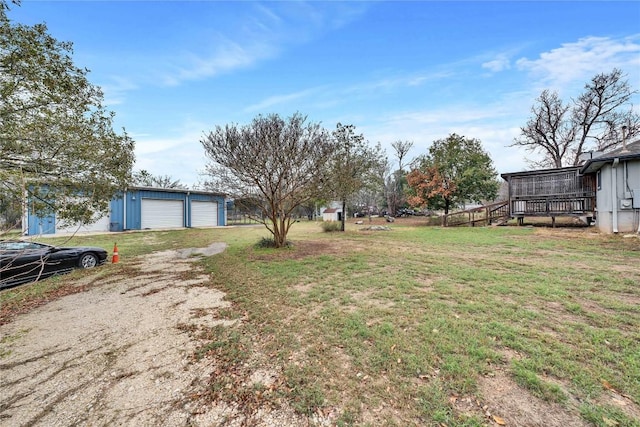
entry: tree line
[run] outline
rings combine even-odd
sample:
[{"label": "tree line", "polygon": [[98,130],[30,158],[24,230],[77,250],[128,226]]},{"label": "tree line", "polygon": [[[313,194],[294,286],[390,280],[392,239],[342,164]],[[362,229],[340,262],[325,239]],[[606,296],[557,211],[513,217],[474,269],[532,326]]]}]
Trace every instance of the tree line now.
[{"label": "tree line", "polygon": [[[338,123],[331,132],[298,112],[287,119],[274,114],[258,116],[246,125],[230,124],[217,126],[200,141],[208,161],[201,187],[225,193],[263,218],[278,247],[284,246],[296,211],[332,200],[342,201],[344,214],[349,206],[367,209],[372,206],[386,209],[392,216],[404,207],[447,211],[466,203],[494,199],[498,188],[497,174],[491,159],[479,140],[454,133],[432,143],[427,152],[409,159],[414,142],[398,140],[391,144],[394,156],[391,160],[378,144],[370,144],[354,125]],[[10,5],[19,3],[0,0],[0,222],[10,225],[20,220],[23,203],[28,199],[32,213],[55,212],[58,220],[90,223],[96,213],[107,212],[109,201],[120,191],[130,186],[184,188],[180,181],[168,175],[154,175],[145,170],[134,172],[134,142],[123,129],[113,130],[114,113],[105,109],[102,90],[88,80],[89,71],[73,63],[73,44],[53,39],[44,24],[29,26],[11,22],[7,15]],[[606,151],[618,147],[624,138],[634,137],[640,133],[640,119],[630,102],[635,93],[620,69],[595,75],[577,98],[565,103],[555,91],[545,90],[535,102],[530,118],[512,144],[524,148],[539,156],[531,162],[537,167],[560,167],[579,164],[581,154],[588,151]]]},{"label": "tree line", "polygon": [[397,141],[392,145],[395,150],[399,168],[391,173],[388,159],[379,144],[370,145],[354,126],[338,123],[331,133],[316,123],[309,122],[306,116],[297,113],[288,118],[283,118],[276,114],[258,116],[248,125],[229,124],[218,126],[200,141],[209,160],[206,172],[210,180],[206,186],[223,191],[254,215],[272,234],[275,247],[287,246],[286,236],[296,218],[294,214],[300,207],[335,200],[342,202],[342,232],[346,221],[347,205],[358,198],[368,200],[367,209],[373,204],[387,207],[391,216],[401,207],[407,206],[448,210],[462,202],[494,199],[498,189],[497,175],[489,156],[482,148],[480,141],[453,134],[445,139],[434,142],[429,152],[412,163],[412,171],[407,174],[403,162],[413,142]]}]

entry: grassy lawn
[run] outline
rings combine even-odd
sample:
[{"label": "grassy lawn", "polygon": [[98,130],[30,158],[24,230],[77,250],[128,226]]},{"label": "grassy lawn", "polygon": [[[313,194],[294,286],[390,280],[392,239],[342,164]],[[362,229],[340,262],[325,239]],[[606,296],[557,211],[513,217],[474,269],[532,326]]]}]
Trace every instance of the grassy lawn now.
[{"label": "grassy lawn", "polygon": [[[203,343],[195,357],[210,357],[217,367],[206,398],[229,400],[251,412],[262,405],[277,406],[285,402],[301,413],[330,420],[337,425],[432,425],[437,426],[544,425],[546,413],[599,426],[640,426],[640,239],[599,235],[588,229],[556,229],[521,227],[449,228],[415,226],[398,220],[389,231],[362,231],[350,223],[346,233],[323,233],[318,223],[296,223],[289,237],[294,246],[286,250],[258,249],[253,245],[268,234],[264,228],[249,227],[76,237],[69,244],[92,244],[111,249],[116,238],[122,264],[106,266],[101,274],[126,266],[126,259],[161,249],[205,246],[215,240],[229,243],[227,252],[201,261],[211,274],[211,286],[227,293],[226,299],[234,303],[219,316],[243,319],[233,327],[194,331]],[[35,297],[22,289],[0,293],[3,307],[17,307]],[[508,423],[529,413],[513,413],[529,404],[539,423]],[[259,385],[247,379],[258,370],[267,371],[271,380]],[[43,282],[44,289],[65,288],[66,278]],[[511,404],[506,403],[499,390],[509,390]]]}]

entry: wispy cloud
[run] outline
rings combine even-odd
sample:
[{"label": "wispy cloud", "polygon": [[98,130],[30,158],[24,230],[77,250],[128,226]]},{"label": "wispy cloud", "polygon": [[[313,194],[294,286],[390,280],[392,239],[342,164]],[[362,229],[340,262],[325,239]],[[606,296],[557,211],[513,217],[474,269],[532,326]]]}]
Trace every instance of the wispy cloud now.
[{"label": "wispy cloud", "polygon": [[640,33],[633,36],[623,38],[597,37],[587,37],[580,39],[576,42],[562,44],[561,47],[542,53],[537,59],[520,58],[515,62],[518,69],[529,72],[543,85],[560,88],[579,82],[583,83],[597,73],[610,71],[613,67],[617,67],[634,74],[633,78],[639,78],[638,70],[640,70]]},{"label": "wispy cloud", "polygon": [[268,108],[289,103],[320,93],[324,89],[321,87],[314,88],[311,88],[288,94],[270,96],[256,104],[251,105],[244,109],[245,112],[249,112],[262,111]]},{"label": "wispy cloud", "polygon": [[245,112],[261,111],[267,108],[289,104],[297,101],[298,107],[304,99],[310,99],[308,103],[312,107],[320,109],[332,108],[342,104],[373,97],[378,97],[383,93],[393,92],[397,90],[405,90],[431,82],[445,80],[454,74],[450,71],[437,71],[428,73],[413,72],[406,75],[396,75],[385,77],[371,78],[370,80],[348,85],[323,85],[297,91],[293,93],[272,95],[261,101],[244,108]]},{"label": "wispy cloud", "polygon": [[489,70],[493,72],[498,72],[506,70],[511,68],[510,59],[505,55],[499,55],[497,58],[486,62],[481,65],[481,67]]},{"label": "wispy cloud", "polygon": [[261,62],[275,58],[290,46],[302,44],[325,32],[334,30],[361,16],[366,7],[362,4],[349,4],[305,2],[270,3],[268,7],[264,4],[253,4],[234,18],[238,25],[229,26],[234,30],[209,36],[194,43],[194,48],[189,52],[177,55],[180,64],[165,74],[163,80],[166,85],[178,85],[185,81],[203,79],[247,68]]},{"label": "wispy cloud", "polygon": [[173,135],[162,138],[155,138],[148,135],[136,135],[136,170],[145,169],[155,175],[170,175],[191,187],[199,180],[198,172],[204,169],[206,162],[203,146],[200,142],[204,136],[202,129],[206,129],[208,124],[195,120],[187,119],[173,131]]},{"label": "wispy cloud", "polygon": [[191,52],[184,54],[181,60],[182,64],[172,72],[165,75],[163,81],[165,85],[174,86],[186,81],[214,77],[220,74],[252,66],[256,62],[267,59],[276,55],[278,51],[277,47],[266,42],[254,41],[242,44],[230,40],[220,39],[215,44],[214,52],[204,55]]},{"label": "wispy cloud", "polygon": [[109,77],[107,82],[100,85],[103,91],[104,95],[105,104],[111,106],[118,105],[124,103],[128,92],[138,89],[138,85],[133,82],[130,78],[113,75]]}]

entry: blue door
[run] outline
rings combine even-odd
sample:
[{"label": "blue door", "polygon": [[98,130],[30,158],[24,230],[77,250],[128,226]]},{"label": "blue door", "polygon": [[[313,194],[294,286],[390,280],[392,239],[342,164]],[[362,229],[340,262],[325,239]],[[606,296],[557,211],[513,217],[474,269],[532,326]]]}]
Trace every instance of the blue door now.
[{"label": "blue door", "polygon": [[28,229],[28,235],[51,234],[55,234],[55,214],[53,213],[48,215],[40,217],[35,215],[29,214]]}]

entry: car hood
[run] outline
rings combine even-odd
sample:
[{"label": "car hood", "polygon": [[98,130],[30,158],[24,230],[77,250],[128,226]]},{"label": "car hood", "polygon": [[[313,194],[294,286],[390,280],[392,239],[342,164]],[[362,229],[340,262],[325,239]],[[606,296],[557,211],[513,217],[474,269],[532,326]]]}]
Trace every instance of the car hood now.
[{"label": "car hood", "polygon": [[87,252],[106,253],[108,252],[104,249],[99,247],[83,246],[76,246],[72,247],[57,247],[53,250],[57,252],[61,251],[76,252],[76,253],[83,252]]}]

